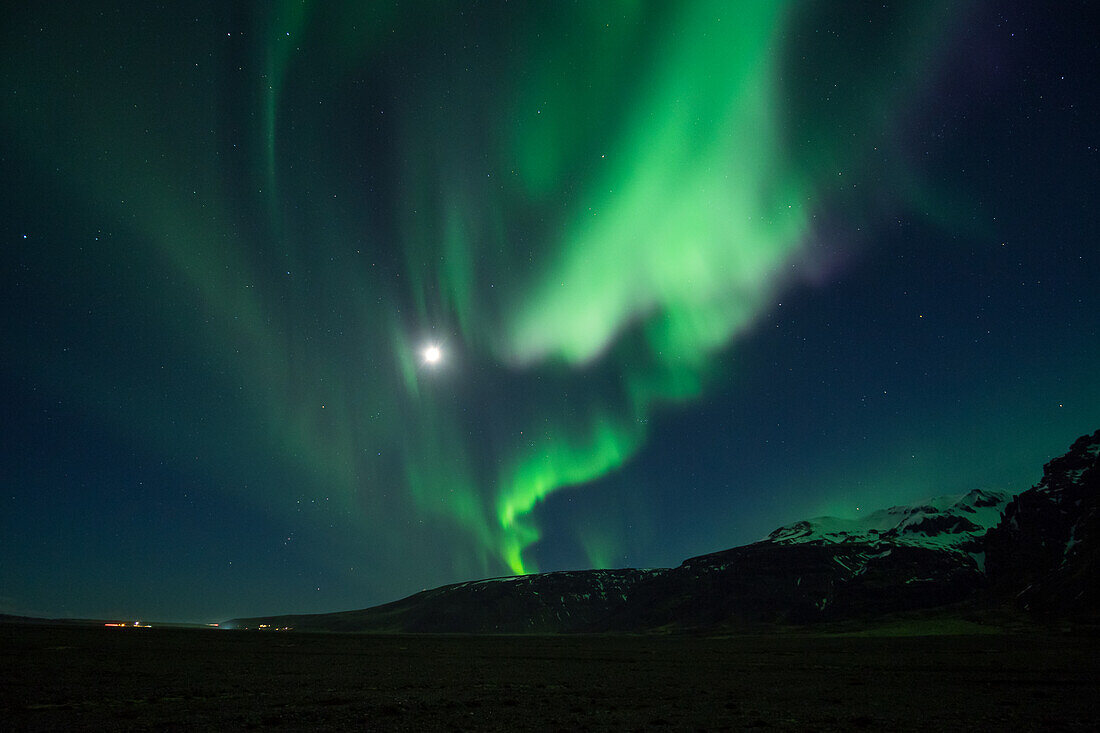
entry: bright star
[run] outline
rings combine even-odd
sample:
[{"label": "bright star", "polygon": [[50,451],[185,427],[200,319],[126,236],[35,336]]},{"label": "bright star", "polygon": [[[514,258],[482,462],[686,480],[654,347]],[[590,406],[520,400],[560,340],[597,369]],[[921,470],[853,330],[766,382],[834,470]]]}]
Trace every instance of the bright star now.
[{"label": "bright star", "polygon": [[423,357],[426,364],[436,364],[441,360],[442,354],[441,349],[436,345],[428,345],[423,351]]}]

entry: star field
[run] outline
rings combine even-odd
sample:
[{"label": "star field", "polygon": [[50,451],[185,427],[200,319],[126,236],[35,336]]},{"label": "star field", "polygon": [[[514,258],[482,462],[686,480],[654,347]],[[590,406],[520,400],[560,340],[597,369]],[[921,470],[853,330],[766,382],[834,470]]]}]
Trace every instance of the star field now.
[{"label": "star field", "polygon": [[1077,5],[816,2],[321,4],[295,2],[80,5],[13,9],[3,29],[0,159],[4,175],[0,483],[0,613],[201,620],[364,607],[444,583],[503,574],[590,567],[655,567],[759,539],[784,522],[981,488],[1021,491],[1039,478],[1042,464],[1100,419],[1098,236],[1097,43],[1082,30]]}]

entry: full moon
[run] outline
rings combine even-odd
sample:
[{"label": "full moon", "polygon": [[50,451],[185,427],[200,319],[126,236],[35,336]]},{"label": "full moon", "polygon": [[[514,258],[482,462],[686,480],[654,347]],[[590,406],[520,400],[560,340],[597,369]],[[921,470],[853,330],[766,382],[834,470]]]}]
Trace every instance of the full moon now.
[{"label": "full moon", "polygon": [[423,357],[426,364],[435,364],[439,362],[442,357],[441,349],[435,345],[429,345],[423,351]]}]

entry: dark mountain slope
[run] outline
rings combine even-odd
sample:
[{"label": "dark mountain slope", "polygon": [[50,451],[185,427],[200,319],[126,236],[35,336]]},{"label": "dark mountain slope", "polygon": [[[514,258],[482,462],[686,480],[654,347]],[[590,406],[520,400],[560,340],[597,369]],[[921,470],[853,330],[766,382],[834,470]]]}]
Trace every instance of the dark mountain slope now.
[{"label": "dark mountain slope", "polygon": [[1043,478],[1036,486],[1022,493],[1007,506],[1003,521],[986,535],[988,576],[995,593],[1002,598],[1013,599],[1028,610],[1044,615],[1097,619],[1100,600],[1100,445],[1099,431],[1077,439],[1066,454],[1045,464]]},{"label": "dark mountain slope", "polygon": [[299,630],[449,633],[548,633],[589,631],[605,622],[606,617],[628,603],[639,581],[662,571],[624,569],[557,572],[498,578],[460,583],[424,591],[395,602],[362,610],[326,614],[292,615],[234,620],[226,623],[237,628],[292,628]]}]

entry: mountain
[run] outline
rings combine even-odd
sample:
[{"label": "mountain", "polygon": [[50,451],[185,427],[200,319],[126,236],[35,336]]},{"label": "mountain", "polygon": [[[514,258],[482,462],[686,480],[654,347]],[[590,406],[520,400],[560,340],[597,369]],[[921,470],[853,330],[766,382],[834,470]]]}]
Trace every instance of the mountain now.
[{"label": "mountain", "polygon": [[1082,619],[1100,620],[1098,605],[1100,599],[1100,434],[1100,430],[1077,439],[1066,454],[1047,463],[1041,480],[1036,486],[1020,494],[1007,506],[1004,519],[986,538],[989,580],[996,594],[1012,600],[1028,610],[1044,616],[1067,616]]},{"label": "mountain", "polygon": [[685,560],[676,568],[649,570],[628,569],[557,572],[465,582],[432,589],[379,607],[339,613],[236,619],[225,624],[242,628],[388,632],[538,633],[740,629],[762,624],[796,624],[873,618],[892,613],[916,611],[967,601],[1015,604],[1051,615],[1095,613],[1100,513],[1097,509],[1100,441],[1099,431],[1076,441],[1067,454],[1046,464],[1042,482],[1013,499],[1001,492],[979,490],[871,512],[854,519],[819,517],[780,527],[762,541]]},{"label": "mountain", "polygon": [[760,542],[687,560],[676,568],[651,570],[597,570],[547,573],[464,582],[425,591],[386,605],[350,612],[237,619],[227,623],[243,628],[391,632],[539,633],[639,631],[770,623],[802,623],[933,607],[961,600],[983,582],[981,535],[998,520],[1010,496],[999,492],[973,491],[963,496],[945,496],[869,513],[857,519],[820,517],[781,527]]},{"label": "mountain", "polygon": [[929,608],[962,600],[983,583],[982,535],[997,522],[1010,496],[1000,492],[973,491],[965,495],[936,497],[913,505],[891,507],[853,519],[820,517],[780,527],[760,542],[685,560],[680,566],[646,578],[634,589],[634,601],[611,613],[605,629],[699,628],[766,623],[799,624]]},{"label": "mountain", "polygon": [[773,531],[766,540],[780,544],[826,544],[849,543],[886,544],[957,550],[976,555],[981,546],[981,537],[999,522],[1011,496],[1004,492],[975,490],[963,495],[942,496],[912,505],[902,505],[863,514],[857,518],[845,519],[827,516],[796,522]]},{"label": "mountain", "polygon": [[646,578],[665,571],[623,569],[615,570],[565,571],[495,578],[459,583],[421,592],[394,602],[358,611],[237,619],[221,624],[236,628],[341,631],[457,633],[549,633],[590,631],[601,624],[607,616],[630,602],[635,588]]}]

